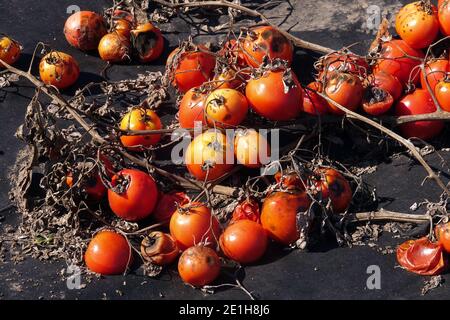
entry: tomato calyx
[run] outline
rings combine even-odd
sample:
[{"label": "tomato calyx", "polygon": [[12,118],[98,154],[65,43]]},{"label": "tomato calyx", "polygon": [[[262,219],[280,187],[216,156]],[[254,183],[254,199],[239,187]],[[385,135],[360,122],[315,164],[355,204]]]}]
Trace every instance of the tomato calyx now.
[{"label": "tomato calyx", "polygon": [[125,194],[128,189],[131,183],[131,177],[127,175],[124,175],[120,173],[118,173],[113,177],[111,190],[115,193],[120,194]]},{"label": "tomato calyx", "polygon": [[165,265],[170,263],[174,261],[178,255],[179,249],[175,241],[170,234],[166,234],[162,232],[158,231],[154,231],[145,236],[141,243],[141,254],[143,259],[147,262],[152,263],[158,265]]}]

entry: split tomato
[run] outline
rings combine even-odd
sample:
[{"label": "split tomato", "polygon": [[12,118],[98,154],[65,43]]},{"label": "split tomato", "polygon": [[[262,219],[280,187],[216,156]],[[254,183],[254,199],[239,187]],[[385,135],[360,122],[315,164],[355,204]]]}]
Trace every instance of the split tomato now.
[{"label": "split tomato", "polygon": [[112,22],[113,26],[112,27],[113,32],[117,33],[122,36],[128,39],[130,39],[131,34],[132,26],[131,22],[126,19],[113,19]]},{"label": "split tomato", "polygon": [[161,195],[157,204],[152,214],[153,218],[158,222],[169,222],[171,217],[178,207],[182,206],[188,203],[190,199],[185,193],[180,191],[181,192],[172,192],[166,193]]},{"label": "split tomato", "polygon": [[105,61],[114,63],[126,61],[130,59],[130,51],[131,45],[129,39],[117,32],[112,32],[114,33],[109,33],[102,37],[99,43],[98,47],[98,51],[101,59]]},{"label": "split tomato", "polygon": [[[120,125],[121,130],[135,131],[148,130],[158,130],[162,128],[161,120],[155,112],[149,109],[141,108],[134,108],[126,114],[122,119]],[[141,151],[149,147],[156,145],[161,140],[161,134],[150,134],[146,135],[122,135],[120,138],[123,145],[132,150]]]},{"label": "split tomato", "polygon": [[375,87],[367,87],[363,99],[363,108],[365,112],[371,115],[377,116],[385,113],[390,110],[394,102],[394,100],[391,94],[385,90],[381,88]]},{"label": "split tomato", "polygon": [[438,102],[442,109],[448,112],[450,112],[450,80],[446,78],[444,78],[444,79],[437,83],[436,87],[435,88],[435,95]]},{"label": "split tomato", "polygon": [[131,31],[131,40],[133,47],[136,51],[140,61],[145,63],[153,61],[160,57],[163,51],[164,47],[164,39],[159,29],[151,23],[149,22],[143,24],[139,24],[135,29]]},{"label": "split tomato", "polygon": [[395,101],[399,99],[402,95],[403,89],[402,83],[394,76],[384,71],[379,71],[371,74],[368,78],[369,85],[382,89],[388,92],[392,96]]},{"label": "split tomato", "polygon": [[444,79],[446,75],[450,70],[450,64],[448,59],[440,58],[442,59],[437,59],[430,61],[425,64],[426,80],[422,71],[420,76],[421,86],[423,90],[428,90],[427,81],[433,93],[437,84],[437,83]]},{"label": "split tomato", "polygon": [[107,32],[106,24],[102,16],[94,12],[88,11],[80,11],[71,15],[67,20],[64,27],[64,33],[69,44],[81,50],[86,51],[93,50],[97,48],[100,40]]},{"label": "split tomato", "polygon": [[[364,89],[362,84],[359,78],[355,75],[348,73],[338,72],[334,72],[326,83],[324,93],[330,98],[337,103],[346,108],[352,111],[356,110],[360,105],[362,101]],[[339,115],[345,114],[345,112],[336,107],[332,102],[328,102],[329,110],[333,113]]]},{"label": "split tomato", "polygon": [[[11,38],[6,36],[0,38],[0,59],[7,63],[7,64],[12,65],[19,59],[21,52],[21,47],[19,43]],[[3,64],[0,63],[0,68],[4,68]]]},{"label": "split tomato", "polygon": [[447,253],[450,253],[450,223],[444,223],[446,224],[441,224],[436,226],[435,229],[435,234],[439,244],[440,244]]},{"label": "split tomato", "polygon": [[248,198],[237,205],[233,212],[232,217],[230,223],[232,223],[241,220],[250,220],[259,223],[260,221],[260,211],[259,204],[256,200],[252,198]]},{"label": "split tomato", "polygon": [[170,234],[168,234],[158,231],[151,232],[142,240],[140,249],[142,258],[146,261],[156,265],[167,265],[172,263],[178,257],[179,253],[179,249],[177,244]]},{"label": "split tomato", "polygon": [[317,92],[323,93],[323,87],[321,82],[315,81],[308,84],[307,89],[303,89],[303,111],[309,114],[317,116],[326,114],[329,110],[329,107],[327,101],[316,93]]},{"label": "split tomato", "polygon": [[201,287],[209,284],[215,280],[220,273],[221,266],[220,265],[220,260],[216,252],[209,247],[199,246],[193,246],[184,251],[181,256],[178,263],[178,271],[182,280],[186,283],[196,287]]},{"label": "split tomato", "polygon": [[209,94],[205,102],[205,110],[207,123],[212,127],[228,128],[237,126],[246,118],[248,110],[248,102],[246,97],[238,91],[234,89],[217,89]]},{"label": "split tomato", "polygon": [[254,129],[246,129],[244,130],[237,130],[235,135],[234,146],[234,151],[238,162],[246,167],[251,168],[259,168],[264,164],[269,162],[271,153],[270,146],[266,138]]},{"label": "split tomato", "polygon": [[79,76],[80,72],[78,62],[71,56],[65,53],[56,51],[52,51],[43,57],[39,65],[39,71],[41,80],[46,84],[54,86],[59,89],[64,89],[70,86],[76,82]]}]

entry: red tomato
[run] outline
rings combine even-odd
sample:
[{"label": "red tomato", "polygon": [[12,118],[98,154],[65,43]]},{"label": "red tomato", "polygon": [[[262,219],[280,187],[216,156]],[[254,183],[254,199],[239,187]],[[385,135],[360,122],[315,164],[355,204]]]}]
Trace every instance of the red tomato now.
[{"label": "red tomato", "polygon": [[438,18],[441,32],[446,36],[450,35],[450,4],[448,0],[439,0],[438,3]]},{"label": "red tomato", "polygon": [[449,80],[445,78],[438,83],[437,84],[435,88],[435,95],[438,102],[441,107],[444,111],[450,112],[450,82]]},{"label": "red tomato", "polygon": [[140,61],[145,63],[153,61],[160,57],[163,51],[164,47],[164,39],[162,35],[160,30],[150,22],[145,22],[147,23],[137,25],[136,29],[132,30],[131,33],[132,38],[131,39],[133,47],[136,51]]},{"label": "red tomato", "polygon": [[177,244],[170,234],[168,234],[158,231],[153,231],[142,240],[140,249],[142,257],[144,260],[153,264],[162,266],[170,264],[178,257],[179,253],[179,249]]},{"label": "red tomato", "polygon": [[162,194],[152,214],[152,215],[157,222],[169,222],[172,215],[177,209],[177,207],[182,206],[189,203],[189,197],[183,192],[169,192],[171,193]]},{"label": "red tomato", "polygon": [[206,122],[204,112],[204,103],[206,99],[207,95],[197,88],[193,88],[186,92],[180,102],[179,107],[179,114],[178,116],[181,129],[182,128],[186,128],[186,129],[195,127],[195,122],[201,122],[202,125],[206,125]]},{"label": "red tomato", "polygon": [[[412,115],[432,113],[436,111],[436,107],[429,92],[423,89],[417,89],[413,92],[403,97],[397,104],[395,108],[396,114],[397,116]],[[406,138],[416,137],[423,140],[428,140],[440,134],[444,127],[444,121],[416,121],[400,125],[400,130]]]},{"label": "red tomato", "polygon": [[[450,71],[450,64],[448,59],[436,59],[438,60],[433,60],[426,63],[425,70],[427,75],[426,77],[430,86],[431,90],[434,92],[437,83],[444,79],[446,75],[446,73]],[[424,75],[422,71],[420,77],[422,89],[428,90],[427,84]]]},{"label": "red tomato", "polygon": [[69,44],[83,51],[87,51],[96,49],[100,40],[107,32],[105,21],[102,16],[94,12],[88,11],[80,11],[71,15],[67,20],[64,27],[64,33]]},{"label": "red tomato", "polygon": [[390,74],[383,71],[379,71],[371,75],[370,75],[368,79],[371,86],[383,89],[387,91],[392,96],[394,100],[398,100],[402,95],[403,90],[402,83],[394,76]]},{"label": "red tomato", "polygon": [[440,244],[447,253],[450,253],[450,223],[444,223],[446,224],[441,224],[436,226],[435,229],[435,234],[439,244]]},{"label": "red tomato", "polygon": [[[330,98],[342,106],[352,111],[356,110],[360,105],[362,101],[364,88],[359,78],[353,74],[340,72],[334,72],[330,77],[326,84],[324,92]],[[338,108],[332,103],[328,101],[329,111],[332,113],[339,115],[346,114]]]},{"label": "red tomato", "polygon": [[381,88],[375,87],[368,87],[365,92],[363,100],[363,108],[365,112],[371,115],[377,116],[385,113],[390,110],[394,102],[394,100],[390,93],[385,90]]},{"label": "red tomato", "polygon": [[233,212],[232,217],[230,223],[232,223],[241,220],[250,220],[259,223],[260,221],[260,212],[259,203],[254,199],[250,198],[243,201],[237,205]]},{"label": "red tomato", "polygon": [[87,267],[93,272],[105,275],[123,274],[127,269],[127,267],[133,262],[132,250],[126,238],[120,234],[113,231],[105,230],[97,233],[90,242],[85,253],[84,258]]},{"label": "red tomato", "polygon": [[303,111],[310,114],[315,115],[323,115],[328,113],[329,109],[327,101],[316,93],[315,91],[323,93],[322,84],[317,81],[309,83],[307,87],[313,90],[303,89]]},{"label": "red tomato", "polygon": [[155,207],[157,201],[158,193],[157,185],[151,176],[144,172],[133,169],[124,169],[112,178],[111,182],[114,189],[108,189],[108,199],[111,210],[119,217],[129,221],[136,221],[144,219],[151,214]]},{"label": "red tomato", "polygon": [[220,265],[220,260],[215,251],[210,248],[202,246],[193,246],[183,252],[179,260],[178,269],[180,276],[184,282],[197,287],[201,287],[209,284],[215,280],[220,273],[221,266]]}]

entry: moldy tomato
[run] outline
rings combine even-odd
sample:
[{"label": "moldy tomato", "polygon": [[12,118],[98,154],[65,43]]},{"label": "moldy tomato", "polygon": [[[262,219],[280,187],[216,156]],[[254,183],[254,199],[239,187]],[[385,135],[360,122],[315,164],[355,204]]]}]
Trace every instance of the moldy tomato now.
[{"label": "moldy tomato", "polygon": [[217,89],[209,94],[205,102],[205,110],[208,124],[213,127],[218,127],[227,128],[239,125],[246,117],[248,110],[248,102],[246,97],[238,91],[234,89]]},{"label": "moldy tomato", "polygon": [[[21,53],[21,48],[20,44],[11,38],[6,36],[5,36],[0,39],[0,59],[10,65],[14,64],[19,58]],[[0,68],[4,68],[3,64],[0,64]]]},{"label": "moldy tomato", "polygon": [[166,265],[170,264],[177,258],[179,253],[179,249],[176,242],[171,235],[158,231],[151,232],[142,240],[140,249],[142,257],[145,261],[149,262],[156,265]]},{"label": "moldy tomato", "polygon": [[133,262],[132,250],[126,238],[120,234],[109,230],[104,230],[97,233],[90,242],[85,253],[84,258],[87,268],[93,272],[105,275],[109,275],[122,274],[126,271],[128,266]]},{"label": "moldy tomato", "polygon": [[130,41],[124,36],[117,32],[112,32],[114,33],[109,33],[102,37],[98,46],[98,51],[100,56],[102,60],[115,63],[118,62],[122,62],[126,61],[130,59]]},{"label": "moldy tomato", "polygon": [[[360,105],[362,101],[364,88],[359,78],[355,75],[348,73],[336,72],[331,75],[329,79],[326,83],[324,91],[327,96],[342,106],[352,111],[356,110]],[[339,109],[333,104],[330,102],[328,102],[329,110],[333,113],[339,115],[346,114]]]},{"label": "moldy tomato", "polygon": [[[140,108],[134,108],[126,114],[122,119],[120,125],[121,130],[137,131],[146,130],[158,130],[162,128],[162,125],[160,119],[156,113],[150,109]],[[139,151],[157,144],[161,138],[161,134],[150,134],[148,135],[122,135],[120,138],[123,145],[130,149]]]},{"label": "moldy tomato", "polygon": [[97,48],[100,40],[107,32],[106,25],[102,16],[94,12],[88,11],[80,11],[71,15],[67,20],[64,27],[64,33],[69,44],[83,51],[93,50]]},{"label": "moldy tomato", "polygon": [[209,284],[215,280],[220,273],[221,266],[220,265],[220,260],[215,251],[210,248],[202,246],[193,246],[182,253],[178,263],[178,271],[182,280],[186,283],[196,287],[201,287]]},{"label": "moldy tomato", "polygon": [[314,177],[310,177],[316,182],[314,182],[315,188],[315,193],[320,195],[320,200],[326,200],[330,199],[333,210],[336,213],[340,213],[345,212],[348,208],[351,202],[352,198],[352,191],[349,183],[345,177],[336,170],[331,168],[320,168],[315,171]]},{"label": "moldy tomato", "polygon": [[252,198],[248,198],[237,205],[233,212],[232,217],[230,223],[232,223],[241,220],[248,220],[253,221],[259,223],[260,221],[260,211],[259,204],[256,200]]},{"label": "moldy tomato", "polygon": [[249,168],[257,168],[261,167],[263,163],[269,163],[271,153],[270,146],[266,138],[264,137],[254,129],[246,129],[244,130],[237,130],[236,133],[234,143],[234,150],[238,163],[243,165]]},{"label": "moldy tomato", "polygon": [[148,22],[143,24],[138,25],[135,29],[131,31],[132,39],[131,37],[133,46],[137,52],[140,61],[145,63],[153,61],[160,57],[163,51],[164,47],[164,40],[160,30],[151,23]]},{"label": "moldy tomato", "polygon": [[365,91],[363,99],[363,108],[365,112],[371,115],[377,116],[385,113],[393,106],[394,100],[390,93],[385,90],[381,88],[369,86]]},{"label": "moldy tomato", "polygon": [[153,218],[158,222],[169,222],[171,217],[178,207],[189,203],[189,197],[183,192],[170,192],[161,195],[155,209],[152,214]]},{"label": "moldy tomato", "polygon": [[[429,61],[425,64],[426,78],[431,89],[433,93],[438,82],[445,78],[446,74],[450,71],[450,64],[448,59],[441,58]],[[427,84],[423,72],[421,72],[420,80],[422,89],[428,90]]]},{"label": "moldy tomato", "polygon": [[80,72],[78,64],[76,60],[71,56],[65,53],[56,51],[52,51],[43,57],[39,65],[40,78],[45,84],[52,85],[59,89],[63,89],[68,87],[75,83],[79,76]]},{"label": "moldy tomato", "polygon": [[439,82],[435,87],[435,95],[438,102],[442,109],[448,112],[450,112],[450,79],[446,78],[445,78]]},{"label": "moldy tomato", "polygon": [[450,253],[450,223],[446,223],[444,224],[440,224],[435,227],[435,234],[439,244],[440,244],[447,253]]},{"label": "moldy tomato", "polygon": [[205,117],[204,112],[204,103],[206,99],[207,95],[199,88],[193,88],[186,92],[180,102],[179,107],[179,112],[178,117],[181,128],[186,128],[186,129],[195,127],[195,122],[199,122],[203,125],[206,125]]},{"label": "moldy tomato", "polygon": [[[321,82],[315,81],[308,84],[307,89],[303,89],[303,111],[309,114],[314,115],[323,115],[328,113],[329,107],[327,101],[316,93],[317,92],[323,93],[323,90]],[[308,90],[308,88],[311,89],[312,90]]]},{"label": "moldy tomato", "polygon": [[150,215],[154,209],[157,201],[158,193],[157,185],[152,177],[148,173],[133,169],[124,169],[114,176],[111,181],[113,188],[108,190],[108,199],[111,210],[119,217],[128,221],[138,221],[143,219]]}]

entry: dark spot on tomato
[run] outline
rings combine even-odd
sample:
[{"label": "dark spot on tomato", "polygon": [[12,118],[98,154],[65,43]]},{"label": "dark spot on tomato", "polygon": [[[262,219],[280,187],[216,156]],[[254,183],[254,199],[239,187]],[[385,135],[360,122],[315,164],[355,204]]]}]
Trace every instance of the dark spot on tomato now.
[{"label": "dark spot on tomato", "polygon": [[261,33],[261,37],[265,40],[269,39],[272,35],[272,31],[270,30],[265,30]]},{"label": "dark spot on tomato", "polygon": [[137,35],[132,37],[133,45],[136,49],[138,52],[140,56],[144,56],[144,57],[149,55],[152,54],[152,51],[156,46],[158,39],[158,37],[155,32],[151,31],[147,31],[149,32],[142,32]]}]

